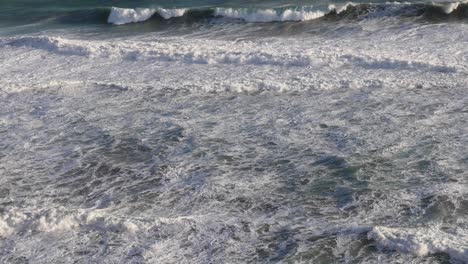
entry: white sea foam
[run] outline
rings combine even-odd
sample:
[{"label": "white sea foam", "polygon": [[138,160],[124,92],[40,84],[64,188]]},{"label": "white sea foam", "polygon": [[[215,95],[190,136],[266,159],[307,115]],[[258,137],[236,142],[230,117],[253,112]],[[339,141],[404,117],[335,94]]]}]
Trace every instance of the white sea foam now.
[{"label": "white sea foam", "polygon": [[215,15],[230,18],[242,19],[248,22],[261,22],[284,21],[303,21],[316,19],[321,17],[325,15],[325,13],[316,9],[315,11],[303,8],[297,9],[288,9],[281,11],[276,10],[272,9],[254,10],[254,11],[247,9],[221,8],[217,8],[215,11]]},{"label": "white sea foam", "polygon": [[175,17],[182,17],[185,13],[188,10],[186,9],[168,9],[158,8],[157,10],[158,14],[162,16],[163,18],[168,19]]},{"label": "white sea foam", "polygon": [[[125,233],[125,237],[134,234],[144,234],[152,229],[167,228],[174,225],[191,227],[196,221],[208,221],[208,218],[202,216],[198,217],[189,216],[168,218],[158,217],[151,219],[128,219],[124,217],[117,217],[105,210],[89,210],[81,209],[73,211],[68,211],[64,208],[25,211],[18,208],[9,208],[0,217],[0,238],[12,238],[22,233],[55,233],[72,232],[77,233],[84,230],[98,230],[102,232],[108,232]],[[468,231],[458,228],[448,229],[437,226],[410,228],[377,226],[373,227],[363,226],[351,226],[316,226],[318,234],[326,235],[335,234],[340,237],[352,235],[366,233],[369,240],[375,241],[380,249],[389,249],[405,254],[410,254],[421,257],[431,254],[444,253],[448,254],[452,259],[464,262],[468,261]],[[173,247],[173,245],[165,243],[159,246]]]},{"label": "white sea foam", "polygon": [[108,18],[108,23],[119,25],[125,24],[145,21],[152,17],[155,13],[157,9],[143,8],[130,9],[122,8],[112,7],[111,12]]},{"label": "white sea foam", "polygon": [[[307,8],[287,9],[282,11],[271,9],[267,9],[251,10],[244,8],[237,9],[233,8],[215,8],[215,16],[220,16],[230,18],[242,19],[248,22],[261,22],[284,21],[303,21],[316,19],[325,15],[325,13],[319,10],[311,10]],[[138,22],[142,22],[147,20],[157,13],[166,20],[174,17],[182,17],[187,11],[187,9],[174,9],[152,8],[140,8],[130,9],[113,7],[108,18],[108,23],[119,25]]]},{"label": "white sea foam", "polygon": [[[323,262],[323,252],[332,260],[404,263],[422,259],[412,255],[423,255],[430,262],[432,253],[447,253],[455,259],[464,260],[466,191],[463,172],[465,168],[462,131],[466,131],[464,110],[467,84],[466,26],[456,24],[415,26],[407,28],[375,28],[375,24],[365,21],[345,33],[338,30],[324,34],[233,40],[221,38],[167,37],[153,34],[115,39],[90,39],[85,36],[19,36],[0,39],[0,123],[4,130],[0,152],[5,177],[1,178],[0,199],[7,206],[0,212],[1,258],[23,256],[35,263],[50,263],[87,258],[95,262],[144,260],[150,263],[165,263],[252,262],[267,254],[266,262],[282,254],[284,262],[304,258],[313,263]],[[406,228],[414,219],[429,227]],[[433,222],[456,220],[439,229]],[[387,250],[369,250],[369,243]],[[402,254],[386,254],[390,248]],[[304,200],[304,192],[314,194]]]},{"label": "white sea foam", "polygon": [[451,13],[455,10],[457,9],[460,4],[461,3],[457,2],[455,3],[450,3],[443,5],[443,9],[446,14],[450,14]]},{"label": "white sea foam", "polygon": [[372,229],[368,234],[368,238],[376,241],[380,247],[398,251],[404,253],[408,253],[420,256],[425,256],[429,254],[444,253],[448,254],[453,258],[464,262],[468,262],[468,231],[456,228],[455,230],[443,231],[440,227],[418,228],[394,228],[379,226]]},{"label": "white sea foam", "polygon": [[454,11],[462,4],[468,4],[468,2],[467,0],[463,0],[461,1],[434,1],[431,3],[435,6],[437,6],[441,7],[446,14],[450,14]]},{"label": "white sea foam", "polygon": [[108,18],[108,22],[113,24],[120,25],[131,23],[141,22],[145,21],[149,19],[156,13],[165,19],[169,19],[175,17],[180,17],[184,15],[187,9],[174,9],[152,8],[138,8],[132,9],[112,7],[111,12]]},{"label": "white sea foam", "polygon": [[138,43],[132,42],[109,45],[107,42],[70,40],[56,37],[25,37],[13,39],[9,42],[9,45],[19,47],[28,47],[47,51],[65,55],[70,55],[94,57],[105,57],[124,58],[134,60],[182,61],[182,62],[198,64],[241,64],[264,65],[297,66],[307,66],[313,63],[309,56],[297,54],[284,54],[272,53],[260,50],[258,51],[252,51],[246,50],[242,52],[234,52],[214,46],[209,46],[205,47],[199,46],[190,46],[170,45],[163,43]]},{"label": "white sea foam", "polygon": [[338,14],[339,14],[345,11],[351,6],[356,6],[357,4],[352,2],[348,2],[344,4],[330,4],[328,8],[330,11],[334,11]]},{"label": "white sea foam", "polygon": [[[230,18],[241,19],[247,22],[304,21],[313,20],[325,16],[329,11],[333,11],[339,14],[345,11],[350,7],[359,5],[359,3],[349,2],[344,3],[331,3],[328,7],[328,11],[316,9],[312,7],[303,7],[279,9],[259,9],[237,8],[214,8],[214,16]],[[108,23],[119,25],[146,21],[156,13],[165,19],[184,16],[188,10],[183,8],[170,9],[158,8],[122,8],[112,7],[110,14],[108,18]],[[387,2],[385,8],[375,10],[368,15],[375,18],[397,14],[402,6],[408,6],[412,4],[408,2]],[[468,1],[440,2],[434,1],[433,5],[441,8],[446,14],[450,14],[462,4],[466,4]]]},{"label": "white sea foam", "polygon": [[124,218],[117,218],[103,211],[95,210],[87,210],[81,209],[71,212],[68,211],[63,208],[59,208],[44,210],[35,210],[25,212],[17,208],[11,208],[0,217],[0,237],[8,237],[16,235],[19,232],[42,232],[46,233],[55,232],[66,232],[75,231],[92,226],[115,231],[134,233],[140,231],[144,231],[154,226],[166,223],[175,223],[189,219],[191,217],[163,218],[154,219],[151,221],[130,221]]},{"label": "white sea foam", "polygon": [[328,64],[348,64],[371,69],[390,69],[443,72],[453,73],[459,71],[458,67],[449,65],[418,61],[397,59],[393,58],[364,56],[356,54],[315,54],[302,50],[294,53],[273,51],[245,44],[245,48],[238,51],[231,51],[232,45],[224,46],[226,42],[219,42],[220,45],[173,45],[155,42],[124,42],[113,44],[101,41],[89,41],[73,40],[54,37],[39,36],[37,37],[22,37],[10,39],[6,44],[15,47],[27,47],[63,55],[82,56],[94,58],[120,58],[128,60],[159,61],[176,61],[193,64],[226,64],[271,65],[295,67],[303,67]]}]

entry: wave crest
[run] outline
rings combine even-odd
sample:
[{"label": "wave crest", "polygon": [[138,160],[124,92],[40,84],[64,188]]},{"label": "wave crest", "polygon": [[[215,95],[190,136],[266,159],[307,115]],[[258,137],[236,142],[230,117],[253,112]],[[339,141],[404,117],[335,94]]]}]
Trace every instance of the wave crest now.
[{"label": "wave crest", "polygon": [[108,23],[117,25],[121,25],[131,23],[142,22],[147,20],[151,18],[154,14],[158,14],[165,19],[169,19],[175,17],[180,17],[184,15],[187,9],[167,9],[159,8],[155,9],[147,8],[140,8],[132,9],[112,7],[108,19]]},{"label": "wave crest", "polygon": [[303,21],[310,20],[318,18],[323,17],[326,13],[316,10],[316,11],[305,8],[295,9],[296,10],[288,9],[281,11],[270,9],[259,10],[251,11],[248,9],[219,8],[217,7],[214,14],[221,17],[241,19],[248,22],[262,22],[285,21]]},{"label": "wave crest", "polygon": [[342,4],[330,4],[327,9],[322,10],[313,6],[304,6],[300,7],[260,9],[236,8],[181,9],[145,8],[138,8],[132,9],[112,7],[108,19],[108,23],[120,25],[145,21],[155,16],[165,20],[182,17],[205,18],[218,18],[238,19],[247,22],[275,22],[298,21],[306,21],[318,19],[325,17],[334,17],[340,19],[361,19],[376,18],[394,16],[435,18],[444,19],[450,18],[463,19],[468,18],[468,2],[464,1],[460,2],[438,3],[425,4],[417,3],[402,3],[396,2],[381,4],[368,4],[349,2]]}]

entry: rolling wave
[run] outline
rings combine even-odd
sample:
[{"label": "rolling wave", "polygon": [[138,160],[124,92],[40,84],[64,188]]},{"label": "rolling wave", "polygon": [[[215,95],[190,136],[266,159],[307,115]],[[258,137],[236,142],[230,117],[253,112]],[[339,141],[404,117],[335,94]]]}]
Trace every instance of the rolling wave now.
[{"label": "rolling wave", "polygon": [[295,7],[271,9],[225,8],[193,9],[174,9],[152,8],[141,8],[129,9],[113,7],[110,12],[107,22],[113,24],[119,25],[131,23],[147,21],[151,18],[167,20],[180,18],[191,19],[206,19],[217,18],[234,19],[252,23],[259,22],[273,22],[306,21],[323,18],[348,19],[363,19],[387,17],[391,16],[412,17],[419,17],[425,19],[447,20],[454,19],[461,20],[468,19],[468,2],[430,3],[432,4],[412,3],[399,3],[399,2],[380,4],[365,4],[349,2],[345,4],[330,4],[325,10],[311,6],[305,7]]},{"label": "rolling wave", "polygon": [[305,7],[294,9],[277,10],[273,9],[252,10],[245,8],[241,8],[237,9],[233,8],[217,8],[204,10],[196,9],[174,9],[152,8],[141,8],[129,9],[112,7],[107,22],[113,24],[119,25],[145,21],[151,18],[168,19],[184,17],[187,18],[191,18],[206,19],[219,17],[242,20],[248,22],[264,22],[287,21],[303,21],[315,19],[323,16],[327,13],[320,11]]},{"label": "rolling wave", "polygon": [[53,9],[55,8],[37,10],[17,16],[12,15],[0,17],[0,22],[9,25],[34,25],[39,23],[69,25],[122,25],[147,22],[146,28],[150,25],[163,29],[167,27],[171,28],[190,25],[196,25],[233,23],[237,24],[252,23],[281,23],[285,22],[314,23],[334,23],[378,19],[383,19],[391,17],[398,19],[409,19],[415,22],[443,22],[450,21],[463,23],[468,21],[468,0],[453,2],[411,3],[406,2],[368,3],[350,2],[346,3],[311,6],[292,6],[276,8],[244,8],[222,7],[176,8],[171,9],[156,7],[123,8],[119,7],[92,7],[84,9]]},{"label": "rolling wave", "polygon": [[152,17],[156,12],[160,16],[165,19],[169,19],[175,17],[179,17],[183,16],[187,9],[165,9],[159,8],[155,9],[145,8],[127,9],[123,8],[112,7],[111,11],[108,18],[108,23],[110,23],[118,25],[139,22],[145,21]]},{"label": "rolling wave", "polygon": [[378,4],[352,2],[337,4],[331,4],[327,6],[303,6],[259,9],[218,7],[202,8],[182,8],[168,9],[155,7],[143,8],[102,7],[73,10],[57,10],[37,11],[38,13],[27,18],[17,18],[28,24],[46,21],[51,21],[62,24],[106,24],[121,25],[149,21],[154,21],[159,25],[183,23],[185,24],[218,21],[257,23],[276,22],[296,22],[317,20],[322,21],[330,21],[376,19],[388,17],[403,17],[426,21],[468,21],[468,1],[460,1],[458,2],[406,3],[393,2]]}]

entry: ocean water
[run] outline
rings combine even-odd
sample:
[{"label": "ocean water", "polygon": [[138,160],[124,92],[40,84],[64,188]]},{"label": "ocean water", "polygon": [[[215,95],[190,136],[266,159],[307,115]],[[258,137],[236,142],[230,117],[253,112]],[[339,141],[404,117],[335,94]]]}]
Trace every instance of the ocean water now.
[{"label": "ocean water", "polygon": [[0,263],[468,263],[468,2],[305,1],[211,1],[17,0],[0,2]]}]

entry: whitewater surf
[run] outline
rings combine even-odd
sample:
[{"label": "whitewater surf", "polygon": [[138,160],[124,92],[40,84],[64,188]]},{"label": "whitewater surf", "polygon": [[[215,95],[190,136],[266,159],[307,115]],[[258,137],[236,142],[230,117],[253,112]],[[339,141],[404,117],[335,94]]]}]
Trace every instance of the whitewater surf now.
[{"label": "whitewater surf", "polygon": [[467,87],[468,83],[468,7],[466,2],[349,2],[276,0],[272,1],[145,1],[86,1],[73,2],[20,0],[0,3],[0,263],[468,263],[468,156],[465,147],[468,143]]}]

